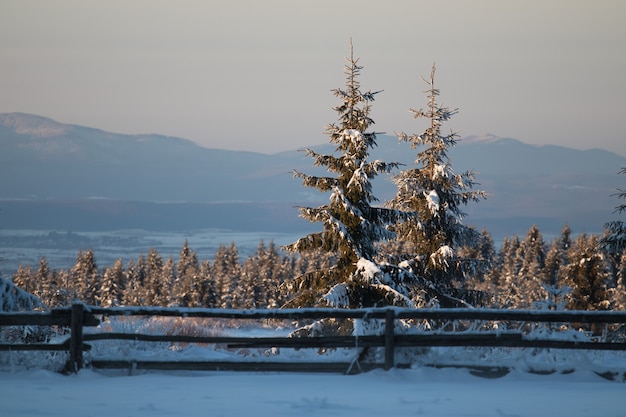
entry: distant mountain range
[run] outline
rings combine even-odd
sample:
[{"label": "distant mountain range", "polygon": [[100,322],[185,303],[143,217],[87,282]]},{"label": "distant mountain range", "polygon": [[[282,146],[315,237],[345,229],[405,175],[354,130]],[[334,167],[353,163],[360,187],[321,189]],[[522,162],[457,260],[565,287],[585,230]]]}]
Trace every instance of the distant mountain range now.
[{"label": "distant mountain range", "polygon": [[[127,228],[170,230],[215,227],[240,230],[316,230],[320,227],[300,220],[294,206],[322,204],[328,197],[315,190],[304,188],[290,173],[294,170],[322,174],[303,153],[295,150],[268,155],[259,153],[204,148],[189,140],[158,135],[122,135],[82,126],[62,124],[45,117],[20,113],[0,114],[0,229],[109,230]],[[462,138],[449,154],[453,168],[459,172],[471,169],[477,172],[478,187],[490,194],[488,200],[468,205],[466,224],[488,229],[494,236],[523,234],[535,223],[545,235],[557,234],[567,222],[574,232],[600,233],[604,223],[614,218],[613,209],[619,203],[613,194],[626,183],[626,177],[617,174],[620,168],[626,166],[626,158],[600,149],[582,151],[558,146],[532,146],[513,139],[485,136]],[[410,167],[417,152],[390,136],[379,136],[377,148],[372,151],[372,158],[401,162]],[[391,198],[396,190],[388,178],[376,178],[374,191],[381,201]],[[312,147],[323,152],[332,152],[334,146],[327,144]]]}]

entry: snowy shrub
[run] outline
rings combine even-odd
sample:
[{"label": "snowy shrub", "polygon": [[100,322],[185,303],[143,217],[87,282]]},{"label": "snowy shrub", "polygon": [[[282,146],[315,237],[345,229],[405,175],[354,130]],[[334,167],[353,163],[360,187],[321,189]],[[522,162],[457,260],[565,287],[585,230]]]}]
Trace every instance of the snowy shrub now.
[{"label": "snowy shrub", "polygon": [[[200,337],[217,336],[222,334],[222,330],[213,326],[211,319],[170,317],[109,317],[96,328],[89,331],[96,333],[108,332],[115,333],[162,335],[179,335]],[[174,342],[151,342],[132,340],[100,340],[91,342],[92,348],[87,357],[131,357],[159,352],[180,351],[190,347],[190,343]],[[215,350],[218,346],[209,346],[203,343],[202,347]]]},{"label": "snowy shrub", "polygon": [[[57,371],[62,369],[67,359],[67,354],[63,352],[33,351],[0,351],[0,368],[38,368]],[[49,326],[5,326],[0,329],[0,343],[14,344],[35,343],[49,343],[65,333],[67,329],[60,329]],[[1,311],[6,312],[45,310],[45,306],[39,298],[19,288],[7,279],[0,277],[0,305]]]},{"label": "snowy shrub", "polygon": [[0,277],[0,311],[6,312],[13,311],[20,311],[43,310],[46,308],[39,298],[19,288],[10,281],[4,278]]},{"label": "snowy shrub", "polygon": [[[49,351],[25,351],[16,350],[12,351],[0,351],[0,368],[7,369],[35,368],[56,371],[61,371],[64,367],[68,357],[67,352]],[[67,338],[68,329],[48,326],[5,326],[0,329],[0,343],[13,344],[44,343],[63,343]]]}]

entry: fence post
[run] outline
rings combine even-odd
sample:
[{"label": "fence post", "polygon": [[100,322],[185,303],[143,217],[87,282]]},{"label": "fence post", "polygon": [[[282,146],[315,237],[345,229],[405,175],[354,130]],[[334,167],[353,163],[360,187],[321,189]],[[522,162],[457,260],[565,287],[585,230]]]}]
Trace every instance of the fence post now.
[{"label": "fence post", "polygon": [[394,367],[395,363],[394,352],[395,348],[394,344],[395,322],[395,312],[391,309],[387,309],[385,316],[385,362],[384,367],[386,371]]},{"label": "fence post", "polygon": [[67,371],[75,373],[81,369],[83,365],[83,314],[84,308],[82,303],[73,303],[71,311],[71,330],[69,352],[69,359],[67,365]]}]

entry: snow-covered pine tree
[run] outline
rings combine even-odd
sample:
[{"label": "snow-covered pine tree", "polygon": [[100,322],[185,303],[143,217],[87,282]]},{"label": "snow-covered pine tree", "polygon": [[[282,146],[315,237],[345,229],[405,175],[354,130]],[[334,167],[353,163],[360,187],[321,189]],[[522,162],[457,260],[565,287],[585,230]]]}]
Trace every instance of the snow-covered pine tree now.
[{"label": "snow-covered pine tree", "polygon": [[559,287],[562,280],[562,270],[568,263],[567,256],[567,252],[571,246],[572,242],[570,237],[571,231],[567,223],[563,228],[560,237],[555,238],[549,247],[546,256],[545,265],[543,271],[543,281],[546,286],[551,287]]},{"label": "snow-covered pine tree", "polygon": [[468,280],[477,283],[483,283],[486,275],[496,260],[496,252],[493,239],[490,233],[484,228],[480,234],[478,242],[469,246],[463,246],[459,248],[458,255],[463,259],[474,259],[480,262],[473,262],[470,264],[471,270],[468,276]]},{"label": "snow-covered pine tree", "polygon": [[288,282],[287,287],[296,295],[285,305],[290,307],[327,306],[350,308],[395,304],[410,305],[406,292],[400,289],[399,279],[395,281],[376,264],[377,242],[389,239],[392,235],[387,226],[394,221],[398,211],[372,206],[377,200],[373,194],[371,180],[379,174],[391,172],[399,164],[368,160],[370,149],[376,145],[376,133],[367,131],[375,123],[370,116],[372,102],[377,92],[362,91],[358,78],[362,69],[354,55],[352,47],[345,68],[346,82],[345,89],[331,90],[342,102],[333,109],[338,113],[338,123],[329,125],[325,132],[336,147],[334,154],[322,154],[307,148],[306,155],[314,159],[314,166],[325,167],[330,176],[315,176],[295,171],[294,176],[301,179],[304,186],[330,193],[329,203],[318,207],[300,207],[300,216],[311,222],[322,223],[323,231],[310,234],[285,247],[288,251],[300,253],[313,253],[320,250],[336,256],[336,263],[327,268],[310,271]]},{"label": "snow-covered pine tree", "polygon": [[251,309],[260,307],[259,302],[262,296],[261,276],[260,275],[258,258],[253,257],[249,257],[244,262],[238,282],[238,291],[233,294],[233,307],[240,309]]},{"label": "snow-covered pine tree", "polygon": [[164,301],[162,292],[164,291],[168,293],[169,288],[163,286],[161,280],[163,272],[163,259],[162,257],[155,248],[151,248],[148,253],[146,263],[146,274],[144,284],[145,301],[144,301],[145,305],[156,306],[162,306]]},{"label": "snow-covered pine tree", "polygon": [[46,306],[38,297],[16,286],[14,283],[7,279],[0,277],[0,311],[3,312],[17,311],[46,310]]},{"label": "snow-covered pine tree", "polygon": [[172,256],[169,256],[165,262],[163,266],[161,275],[160,280],[162,287],[158,306],[169,306],[173,304],[175,296],[173,293],[174,289],[174,285],[176,281],[176,267],[174,259]]},{"label": "snow-covered pine tree", "polygon": [[534,302],[546,299],[545,289],[543,285],[543,280],[546,256],[546,246],[539,228],[534,224],[529,230],[526,236],[521,242],[516,255],[520,261],[521,266],[517,274],[518,287],[520,290],[521,305],[516,306],[519,308],[528,308]]},{"label": "snow-covered pine tree", "polygon": [[615,309],[622,310],[626,310],[626,248],[621,255],[621,261],[617,268],[616,273],[616,280],[615,289],[613,295],[613,304],[615,305]]},{"label": "snow-covered pine tree", "polygon": [[122,300],[123,305],[130,306],[138,306],[145,305],[145,297],[144,284],[146,273],[146,264],[144,255],[140,255],[135,263],[131,259],[128,264],[126,284],[123,291]]},{"label": "snow-covered pine tree", "polygon": [[[626,248],[626,227],[622,221],[612,221],[605,224],[605,228],[608,232],[603,238],[601,243],[607,250],[609,254],[619,253]],[[618,189],[618,193],[614,194],[620,199],[626,199],[626,189]],[[615,213],[622,213],[626,211],[626,204],[619,204],[615,209]],[[626,167],[624,167],[618,172],[621,174],[626,174]]]},{"label": "snow-covered pine tree", "polygon": [[28,293],[34,293],[35,289],[34,275],[30,266],[19,265],[19,266],[12,278],[12,282],[19,288],[24,291]]},{"label": "snow-covered pine tree", "polygon": [[236,245],[233,241],[229,247],[222,245],[219,246],[214,259],[211,273],[214,281],[217,301],[217,307],[224,308],[233,308],[234,293],[237,289],[238,282],[238,278],[241,274],[241,266],[239,260],[239,253]]},{"label": "snow-covered pine tree", "polygon": [[565,283],[572,288],[571,301],[567,308],[577,310],[607,310],[611,309],[610,300],[611,296],[608,286],[609,274],[605,255],[599,249],[597,236],[583,234],[578,237],[568,252],[569,263],[565,269],[567,279]]},{"label": "snow-covered pine tree", "polygon": [[280,295],[278,290],[280,286],[285,280],[286,275],[283,265],[283,260],[280,255],[277,247],[272,240],[263,252],[263,257],[259,259],[260,263],[260,275],[262,282],[262,296],[261,305],[267,308],[275,308],[280,306]]},{"label": "snow-covered pine tree", "polygon": [[93,250],[89,249],[84,252],[81,249],[77,257],[77,261],[71,272],[73,283],[78,299],[87,304],[95,305],[97,302],[96,298],[97,292],[100,286],[101,277],[99,273]]},{"label": "snow-covered pine tree", "polygon": [[176,295],[178,298],[178,304],[182,306],[191,307],[198,307],[202,298],[201,289],[201,285],[199,281],[200,271],[200,266],[196,252],[190,248],[186,239],[180,252],[178,262],[176,268],[176,274],[178,286],[176,288]]},{"label": "snow-covered pine tree", "polygon": [[112,267],[106,269],[103,274],[102,283],[99,293],[98,300],[99,298],[99,304],[104,307],[115,307],[119,306],[121,301],[122,287],[125,280],[125,273],[122,259],[118,258]]},{"label": "snow-covered pine tree", "polygon": [[45,256],[40,259],[39,266],[35,274],[36,289],[34,294],[41,300],[50,308],[50,301],[52,297],[53,290],[52,285],[52,275],[46,258]]},{"label": "snow-covered pine tree", "polygon": [[212,272],[212,267],[210,261],[206,260],[202,260],[200,266],[200,274],[199,278],[201,290],[201,297],[200,304],[202,307],[213,308],[217,306],[218,299],[216,289],[216,284]]},{"label": "snow-covered pine tree", "polygon": [[411,252],[406,254],[406,260],[415,274],[426,279],[429,284],[423,289],[428,297],[435,297],[433,290],[445,296],[437,301],[442,305],[457,306],[465,303],[461,298],[474,303],[469,294],[458,291],[455,287],[459,282],[463,282],[465,275],[475,267],[476,259],[462,259],[457,252],[458,247],[475,245],[479,240],[479,234],[473,229],[462,224],[465,214],[461,207],[472,201],[477,202],[486,197],[485,191],[471,190],[476,185],[474,172],[468,171],[461,174],[455,173],[447,155],[448,150],[457,144],[458,133],[442,134],[442,127],[458,110],[445,107],[436,102],[440,92],[434,86],[435,66],[433,65],[429,80],[423,79],[428,85],[427,96],[428,104],[426,109],[412,110],[414,118],[426,118],[431,124],[420,134],[409,135],[405,133],[397,134],[400,140],[410,143],[413,149],[424,147],[418,152],[415,162],[415,167],[404,170],[393,178],[397,188],[396,196],[388,203],[390,207],[417,214],[396,226],[398,239],[409,243]]},{"label": "snow-covered pine tree", "polygon": [[[609,259],[612,272],[612,279],[615,290],[615,297],[619,305],[623,305],[626,298],[624,286],[623,270],[623,266],[626,261],[624,258],[626,255],[626,226],[622,220],[615,220],[606,223],[604,226],[604,232],[600,242],[601,245]],[[626,199],[626,189],[618,189],[618,193],[614,194],[620,199]],[[619,204],[615,209],[614,213],[622,213],[626,211],[626,204]],[[626,167],[624,167],[618,172],[621,174],[626,174]]]},{"label": "snow-covered pine tree", "polygon": [[267,247],[262,239],[259,243],[256,254],[245,260],[243,265],[237,293],[235,306],[238,308],[267,308],[268,306],[277,307],[276,300],[276,292],[281,282],[281,260],[279,255],[273,242]]},{"label": "snow-covered pine tree", "polygon": [[52,308],[62,306],[70,305],[72,300],[71,293],[68,291],[69,271],[62,269],[61,270],[52,270],[51,286],[52,290],[49,301],[49,307]]}]

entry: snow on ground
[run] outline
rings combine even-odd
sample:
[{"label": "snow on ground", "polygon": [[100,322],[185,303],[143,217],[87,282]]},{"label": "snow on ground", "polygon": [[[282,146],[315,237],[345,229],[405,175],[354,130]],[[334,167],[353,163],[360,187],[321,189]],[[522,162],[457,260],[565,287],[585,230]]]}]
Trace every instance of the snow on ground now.
[{"label": "snow on ground", "polygon": [[67,376],[44,370],[17,370],[0,372],[0,409],[3,416],[19,417],[58,416],[88,417],[163,416],[232,416],[236,417],[257,416],[360,416],[430,416],[532,417],[545,416],[626,416],[623,400],[626,387],[624,383],[608,381],[589,371],[578,371],[568,374],[537,375],[517,370],[499,379],[487,379],[474,376],[464,369],[441,369],[419,367],[412,369],[378,370],[358,375],[225,372],[154,372],[130,376],[119,372],[106,374],[84,369],[76,375]]}]

